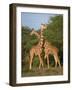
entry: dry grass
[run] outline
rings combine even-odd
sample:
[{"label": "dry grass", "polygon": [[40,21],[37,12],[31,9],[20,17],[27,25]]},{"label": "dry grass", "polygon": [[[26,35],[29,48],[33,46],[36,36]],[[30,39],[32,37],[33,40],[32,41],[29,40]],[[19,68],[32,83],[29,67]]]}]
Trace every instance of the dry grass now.
[{"label": "dry grass", "polygon": [[58,75],[63,75],[63,67],[59,68],[60,67],[54,68],[56,67],[50,67],[49,69],[46,67],[40,69],[35,67],[31,70],[27,69],[28,68],[23,68],[22,73],[22,77],[33,76],[45,76]]}]

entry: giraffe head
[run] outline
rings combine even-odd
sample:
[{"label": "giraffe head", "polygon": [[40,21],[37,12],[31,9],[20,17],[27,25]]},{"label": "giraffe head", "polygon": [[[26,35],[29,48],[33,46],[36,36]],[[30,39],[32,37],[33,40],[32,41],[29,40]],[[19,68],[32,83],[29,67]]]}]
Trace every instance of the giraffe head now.
[{"label": "giraffe head", "polygon": [[41,24],[40,28],[41,30],[45,30],[47,27],[47,25],[45,24]]}]

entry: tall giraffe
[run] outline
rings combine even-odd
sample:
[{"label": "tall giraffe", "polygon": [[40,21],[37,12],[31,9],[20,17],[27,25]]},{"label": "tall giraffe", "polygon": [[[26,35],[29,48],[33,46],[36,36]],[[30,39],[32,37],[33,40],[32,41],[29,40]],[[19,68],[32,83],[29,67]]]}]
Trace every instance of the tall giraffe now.
[{"label": "tall giraffe", "polygon": [[33,28],[32,31],[30,34],[31,35],[35,34],[39,40],[39,43],[35,46],[32,47],[30,51],[30,64],[29,68],[31,71],[32,67],[32,64],[34,55],[38,56],[39,58],[40,63],[39,66],[39,70],[42,64],[42,68],[43,66],[43,61],[41,57],[42,50],[43,44],[43,38],[44,40],[43,33],[44,29],[46,29],[46,26],[43,24],[41,24],[40,31],[40,36]]}]

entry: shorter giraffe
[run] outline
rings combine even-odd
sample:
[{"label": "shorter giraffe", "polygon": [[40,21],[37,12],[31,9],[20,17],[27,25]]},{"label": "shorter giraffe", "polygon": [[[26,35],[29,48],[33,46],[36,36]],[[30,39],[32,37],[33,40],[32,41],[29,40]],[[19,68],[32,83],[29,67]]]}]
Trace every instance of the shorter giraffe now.
[{"label": "shorter giraffe", "polygon": [[39,62],[40,62],[39,66],[39,70],[42,65],[43,68],[43,61],[41,57],[42,49],[41,43],[39,41],[39,43],[31,48],[30,53],[30,63],[29,67],[30,71],[32,68],[32,64],[34,55],[39,57]]},{"label": "shorter giraffe", "polygon": [[56,47],[51,45],[49,42],[45,41],[44,46],[45,58],[46,60],[47,58],[48,70],[49,68],[49,54],[52,54],[54,57],[55,62],[55,66],[56,68],[58,63],[60,68],[61,68],[60,59],[59,61],[58,52],[58,48],[56,48]]}]

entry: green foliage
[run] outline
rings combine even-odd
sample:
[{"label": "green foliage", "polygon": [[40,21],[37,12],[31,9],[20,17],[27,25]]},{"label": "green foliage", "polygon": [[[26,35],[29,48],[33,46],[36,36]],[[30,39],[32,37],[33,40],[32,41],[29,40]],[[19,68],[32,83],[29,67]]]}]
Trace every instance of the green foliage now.
[{"label": "green foliage", "polygon": [[38,67],[39,66],[39,62],[38,58],[39,60],[38,56],[35,56],[33,62],[33,67]]}]

